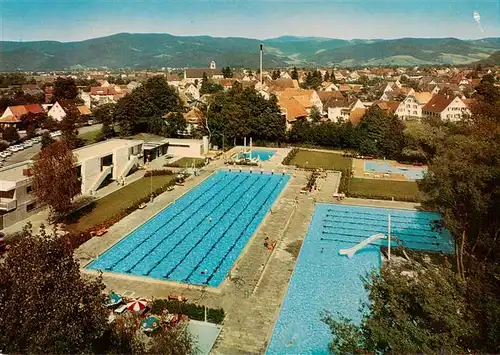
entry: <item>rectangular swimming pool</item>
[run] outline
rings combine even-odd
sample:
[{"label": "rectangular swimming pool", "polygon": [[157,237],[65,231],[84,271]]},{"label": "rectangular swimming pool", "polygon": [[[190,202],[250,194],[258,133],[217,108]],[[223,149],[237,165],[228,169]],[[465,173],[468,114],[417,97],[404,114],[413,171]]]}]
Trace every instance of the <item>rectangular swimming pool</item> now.
[{"label": "rectangular swimming pool", "polygon": [[326,310],[335,315],[339,313],[343,316],[359,323],[362,315],[359,310],[362,304],[368,300],[361,278],[372,269],[379,269],[381,265],[380,245],[386,245],[386,242],[380,241],[359,250],[352,259],[338,254],[340,249],[349,248],[374,234],[380,233],[387,234],[387,214],[391,215],[392,235],[408,248],[453,253],[453,243],[448,232],[434,230],[434,221],[440,220],[439,215],[425,212],[327,204],[317,204],[308,232],[303,244],[269,344],[266,354],[329,354],[328,345],[331,340],[331,331],[321,320],[321,313]]},{"label": "rectangular swimming pool", "polygon": [[404,175],[407,179],[414,180],[422,179],[424,174],[427,170],[423,167],[414,167],[396,166],[391,164],[387,162],[369,161],[364,161],[364,170],[367,172],[390,173],[396,173]]},{"label": "rectangular swimming pool", "polygon": [[[251,155],[250,159],[259,158],[259,160],[266,161],[270,159],[275,153],[275,151],[271,150],[256,149],[252,149]],[[248,152],[239,152],[236,157],[239,159],[243,158],[245,155],[248,159],[250,155],[250,153]]]},{"label": "rectangular swimming pool", "polygon": [[290,178],[287,174],[282,174],[218,171],[182,197],[149,220],[102,254],[86,267],[90,269],[108,271],[201,285],[219,286],[266,214]]}]

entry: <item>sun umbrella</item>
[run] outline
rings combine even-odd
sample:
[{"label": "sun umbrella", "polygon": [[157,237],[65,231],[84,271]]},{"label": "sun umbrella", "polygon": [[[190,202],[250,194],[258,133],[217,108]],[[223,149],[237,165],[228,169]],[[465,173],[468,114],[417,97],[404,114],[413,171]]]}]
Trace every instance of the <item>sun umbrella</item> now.
[{"label": "sun umbrella", "polygon": [[107,300],[107,305],[108,307],[117,305],[121,303],[122,301],[122,297],[119,295],[113,292],[112,292],[108,295]]},{"label": "sun umbrella", "polygon": [[157,317],[153,316],[150,316],[141,321],[141,329],[144,331],[152,331],[156,329],[160,326],[160,321]]},{"label": "sun umbrella", "polygon": [[147,304],[147,300],[143,298],[139,298],[141,299],[136,299],[131,301],[127,303],[127,309],[131,311],[139,312],[146,308]]}]

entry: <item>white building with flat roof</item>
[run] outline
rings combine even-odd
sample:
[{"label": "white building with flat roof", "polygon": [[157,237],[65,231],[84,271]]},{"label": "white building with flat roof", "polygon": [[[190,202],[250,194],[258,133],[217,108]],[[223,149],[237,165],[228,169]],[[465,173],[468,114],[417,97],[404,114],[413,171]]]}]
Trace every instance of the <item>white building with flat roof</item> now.
[{"label": "white building with flat roof", "polygon": [[139,164],[139,159],[142,155],[143,144],[142,140],[111,139],[73,150],[77,160],[78,175],[81,179],[81,184],[82,194],[93,194],[100,186],[107,177],[113,180],[119,180],[126,177],[133,168]]},{"label": "white building with flat roof", "polygon": [[31,172],[30,168],[32,161],[26,161],[8,166],[0,169],[0,229],[5,228],[32,215],[38,211],[38,207],[34,196],[32,192],[31,179]]}]

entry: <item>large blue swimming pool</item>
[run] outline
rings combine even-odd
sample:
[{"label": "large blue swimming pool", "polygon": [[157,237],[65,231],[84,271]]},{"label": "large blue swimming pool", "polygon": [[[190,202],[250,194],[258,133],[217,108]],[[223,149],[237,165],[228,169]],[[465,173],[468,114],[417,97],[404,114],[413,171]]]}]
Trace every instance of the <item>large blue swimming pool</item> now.
[{"label": "large blue swimming pool", "polygon": [[331,340],[330,330],[321,320],[321,313],[326,310],[334,314],[340,314],[359,323],[361,319],[360,306],[368,300],[361,279],[369,270],[381,268],[380,245],[387,245],[383,240],[359,250],[352,259],[338,254],[340,249],[351,247],[374,234],[380,233],[387,234],[387,214],[391,215],[392,235],[408,248],[453,253],[453,245],[449,233],[445,231],[437,232],[433,227],[433,221],[441,220],[437,214],[424,212],[328,204],[318,204],[302,247],[277,321],[266,354],[328,354],[328,344]]},{"label": "large blue swimming pool", "polygon": [[245,157],[249,158],[251,154],[251,158],[251,159],[258,158],[260,159],[258,160],[266,161],[270,159],[275,153],[275,151],[271,150],[253,149],[250,154],[249,152],[241,152],[237,154],[237,158],[242,159],[245,155]]},{"label": "large blue swimming pool", "polygon": [[423,167],[413,167],[397,166],[387,163],[389,162],[369,161],[365,161],[364,166],[365,171],[367,172],[390,173],[394,173],[401,174],[405,176],[411,180],[415,180],[422,179],[424,174],[427,170]]},{"label": "large blue swimming pool", "polygon": [[86,267],[93,269],[129,274],[217,287],[224,279],[242,250],[288,181],[291,176],[279,174],[218,171],[189,192],[128,235],[101,255]]}]

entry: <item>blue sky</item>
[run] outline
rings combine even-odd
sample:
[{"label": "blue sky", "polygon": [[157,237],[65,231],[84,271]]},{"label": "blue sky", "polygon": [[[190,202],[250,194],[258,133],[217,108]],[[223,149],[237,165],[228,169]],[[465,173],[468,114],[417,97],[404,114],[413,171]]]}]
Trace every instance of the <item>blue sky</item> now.
[{"label": "blue sky", "polygon": [[[108,35],[120,32],[169,33],[176,35],[207,35],[225,37],[232,36],[257,38],[261,39],[286,35],[317,36],[348,39],[359,38],[442,37],[475,38],[500,36],[500,5],[498,0],[433,0],[384,0],[322,0],[316,1],[276,0],[59,0],[0,0],[0,39],[5,40],[25,41],[46,39],[62,41],[80,40]],[[483,33],[473,19],[473,11],[479,11]]]}]

